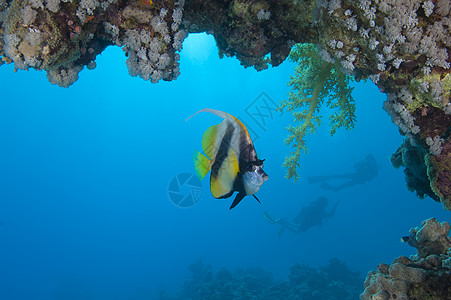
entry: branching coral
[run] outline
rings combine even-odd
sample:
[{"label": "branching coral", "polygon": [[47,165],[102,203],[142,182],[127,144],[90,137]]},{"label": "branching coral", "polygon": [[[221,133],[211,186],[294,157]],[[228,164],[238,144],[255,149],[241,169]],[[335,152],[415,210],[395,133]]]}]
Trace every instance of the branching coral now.
[{"label": "branching coral", "polygon": [[[384,107],[391,116],[394,123],[399,126],[401,134],[406,135],[424,154],[422,169],[427,169],[424,186],[430,186],[430,192],[426,194],[443,203],[446,210],[451,208],[451,151],[451,131],[450,74],[451,17],[448,1],[432,1],[411,0],[403,2],[388,0],[374,1],[370,0],[354,1],[318,0],[312,14],[314,19],[311,30],[317,32],[317,39],[313,42],[318,46],[320,59],[334,65],[336,70],[340,70],[358,80],[370,78],[388,97]],[[296,93],[291,93],[288,102],[295,103],[286,110],[292,110],[302,107],[307,107],[305,112],[296,117],[303,122],[302,126],[290,128],[290,135],[286,142],[293,144],[296,150],[287,157],[285,164],[288,168],[288,177],[297,178],[296,170],[299,165],[299,157],[301,152],[306,150],[304,135],[315,131],[318,123],[315,117],[315,106],[320,104],[312,100],[312,93],[304,97],[302,89],[300,95],[307,100],[303,103],[293,102]],[[316,66],[320,69],[328,65],[319,61]],[[315,81],[310,84],[311,91],[318,87]],[[309,69],[303,69],[301,74],[308,76]],[[294,89],[299,88],[291,82]],[[419,194],[424,196],[423,189]]]},{"label": "branching coral", "polygon": [[293,146],[294,150],[285,160],[284,165],[288,170],[287,174],[287,178],[291,178],[298,179],[297,169],[302,151],[306,153],[308,149],[306,145],[305,135],[311,133],[315,133],[321,122],[321,118],[318,114],[320,110],[321,105],[325,102],[328,107],[338,110],[329,117],[330,123],[330,134],[333,135],[341,127],[348,129],[353,128],[356,119],[355,114],[355,103],[351,93],[353,89],[349,84],[351,77],[343,73],[337,63],[328,62],[322,59],[319,54],[316,46],[312,44],[297,44],[292,50],[288,59],[298,63],[295,69],[295,75],[290,78],[289,85],[293,88],[287,100],[282,101],[279,110],[284,110],[292,112],[294,121],[301,124],[288,127],[289,133],[285,143]]}]

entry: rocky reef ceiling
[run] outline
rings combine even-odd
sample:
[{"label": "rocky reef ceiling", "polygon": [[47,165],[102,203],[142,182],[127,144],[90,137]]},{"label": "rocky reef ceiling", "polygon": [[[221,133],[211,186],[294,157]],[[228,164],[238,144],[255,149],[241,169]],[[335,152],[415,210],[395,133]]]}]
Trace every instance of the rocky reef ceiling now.
[{"label": "rocky reef ceiling", "polygon": [[277,66],[286,59],[293,45],[300,43],[315,44],[322,59],[339,67],[340,72],[352,76],[357,80],[371,79],[388,97],[384,107],[407,140],[392,159],[395,167],[404,167],[409,188],[420,196],[428,195],[444,204],[445,209],[451,209],[451,84],[449,51],[451,46],[450,0],[374,0],[268,0],[264,1],[250,0],[194,0],[162,1],[140,0],[134,1],[104,0],[0,0],[0,64],[12,63],[17,70],[35,69],[45,71],[50,82],[66,88],[76,81],[81,70],[95,68],[95,57],[111,44],[122,47],[127,56],[126,63],[131,76],[138,76],[153,83],[176,79],[179,74],[179,53],[184,39],[189,33],[206,32],[215,36],[220,55],[235,56],[243,66],[263,70],[270,65]]}]

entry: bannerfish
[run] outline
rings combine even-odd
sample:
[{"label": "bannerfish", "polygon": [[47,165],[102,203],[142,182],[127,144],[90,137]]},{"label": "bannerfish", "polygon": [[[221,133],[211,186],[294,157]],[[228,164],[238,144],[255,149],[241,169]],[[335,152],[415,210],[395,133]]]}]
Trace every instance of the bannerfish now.
[{"label": "bannerfish", "polygon": [[197,112],[185,120],[189,119],[200,112],[209,112],[218,116],[224,119],[220,124],[209,127],[205,132],[202,139],[202,148],[205,154],[205,156],[195,149],[193,158],[196,174],[201,181],[211,169],[210,182],[210,188],[213,196],[218,199],[227,198],[231,197],[235,191],[238,193],[230,207],[230,209],[234,208],[245,196],[252,195],[260,203],[259,199],[255,195],[259,190],[263,183],[268,179],[268,175],[263,171],[263,161],[258,158],[252,141],[248,131],[242,122],[230,114],[217,110],[205,108]]}]

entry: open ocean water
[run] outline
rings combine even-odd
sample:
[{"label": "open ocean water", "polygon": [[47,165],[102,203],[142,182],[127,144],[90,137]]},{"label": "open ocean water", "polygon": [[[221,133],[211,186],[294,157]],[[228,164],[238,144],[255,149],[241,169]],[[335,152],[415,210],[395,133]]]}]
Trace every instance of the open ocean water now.
[{"label": "open ocean water", "polygon": [[[259,267],[271,273],[276,279],[287,280],[290,267],[297,263],[317,267],[326,265],[332,257],[339,259],[352,271],[360,271],[362,278],[381,262],[391,263],[396,256],[415,254],[414,248],[400,242],[400,238],[426,218],[435,217],[440,221],[449,221],[451,213],[430,199],[420,199],[406,189],[403,171],[392,167],[390,157],[400,145],[403,138],[382,107],[386,97],[370,82],[353,83],[357,109],[357,124],[352,131],[341,129],[331,138],[326,118],[316,135],[307,136],[309,154],[302,156],[298,182],[284,178],[286,171],[281,165],[291,149],[283,143],[292,116],[273,111],[289,91],[287,83],[295,65],[288,60],[278,67],[259,72],[251,68],[244,69],[235,58],[219,59],[213,37],[205,34],[192,34],[185,40],[180,65],[182,74],[176,81],[153,84],[128,75],[123,50],[111,47],[98,57],[96,70],[82,70],[79,81],[66,89],[50,85],[44,72],[20,71],[14,74],[12,65],[1,66],[0,74],[0,300],[101,299],[159,299],[161,291],[176,295],[190,275],[188,267],[199,259],[214,270]],[[176,182],[194,174],[192,152],[201,149],[202,135],[209,126],[220,123],[222,118],[204,112],[185,122],[186,117],[205,107],[228,112],[244,122],[251,134],[259,157],[265,159],[265,170],[270,176],[257,194],[262,204],[247,196],[234,210],[228,210],[233,199],[214,199],[210,192],[208,175],[199,185],[182,185],[178,191]],[[265,221],[263,213],[290,220],[305,206],[320,197],[327,197],[330,206],[339,201],[334,215],[321,226],[315,226],[300,234],[289,232],[279,235],[280,226]],[[309,184],[306,177],[353,172],[354,165],[368,154],[373,154],[378,164],[378,176],[367,183],[337,191],[324,190],[317,184]],[[321,112],[327,119],[327,108]]]}]

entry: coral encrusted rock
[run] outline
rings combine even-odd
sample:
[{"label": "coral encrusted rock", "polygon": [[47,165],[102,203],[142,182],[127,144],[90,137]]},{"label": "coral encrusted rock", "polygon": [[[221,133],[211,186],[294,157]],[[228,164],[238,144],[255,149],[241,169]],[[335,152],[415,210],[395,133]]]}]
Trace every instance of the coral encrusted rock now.
[{"label": "coral encrusted rock", "polygon": [[450,224],[446,222],[439,223],[435,218],[431,218],[422,222],[422,227],[411,228],[409,236],[403,237],[402,241],[407,243],[417,249],[417,254],[410,257],[403,256],[396,258],[392,265],[380,264],[376,271],[370,271],[367,276],[365,283],[365,290],[360,296],[361,300],[390,299],[427,299],[440,300],[451,299],[451,243],[449,235],[450,229]]},{"label": "coral encrusted rock", "polygon": [[321,59],[332,66],[325,69],[360,80],[370,79],[389,97],[383,106],[400,130],[419,151],[422,167],[426,171],[419,183],[429,182],[429,188],[410,185],[411,189],[442,202],[446,209],[451,209],[451,58],[451,6],[448,0],[216,0],[0,0],[0,64],[13,63],[16,70],[38,69],[46,71],[51,83],[66,87],[77,81],[80,70],[96,68],[95,59],[108,45],[117,45],[124,50],[130,75],[156,83],[161,80],[172,81],[180,75],[179,56],[183,41],[189,33],[206,32],[214,36],[221,56],[233,56],[239,59],[242,65],[260,70],[267,68],[269,64],[276,67],[287,58],[293,45],[304,42],[314,45]]}]

